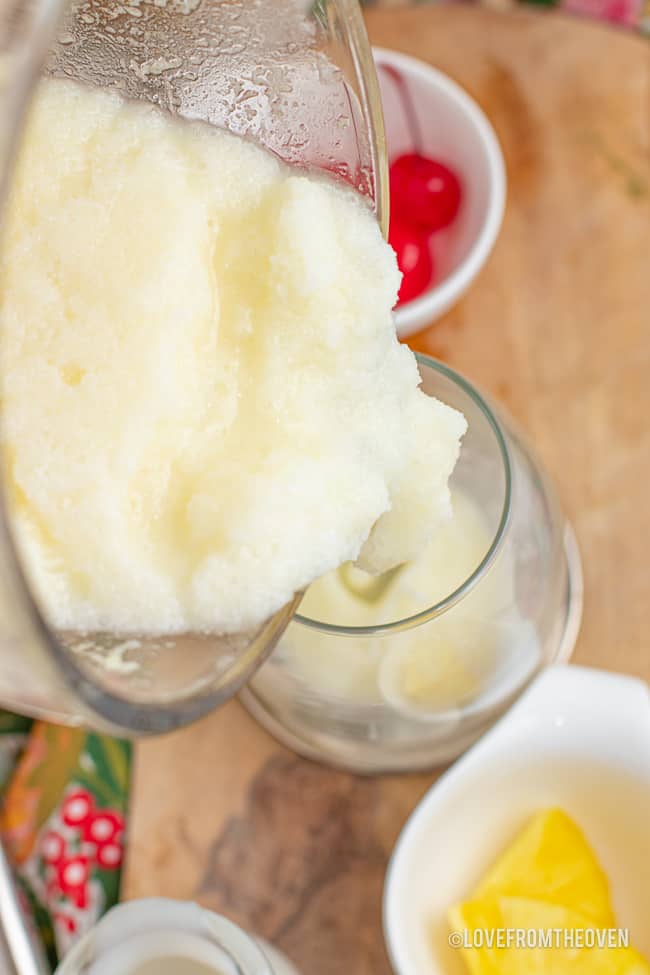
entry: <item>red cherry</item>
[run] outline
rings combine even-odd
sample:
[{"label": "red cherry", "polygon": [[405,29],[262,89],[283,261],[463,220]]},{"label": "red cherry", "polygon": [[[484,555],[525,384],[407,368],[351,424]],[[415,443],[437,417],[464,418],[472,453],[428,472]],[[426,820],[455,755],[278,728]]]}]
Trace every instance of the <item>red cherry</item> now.
[{"label": "red cherry", "polygon": [[403,276],[398,296],[398,305],[411,301],[427,290],[433,280],[434,270],[428,241],[426,235],[416,228],[407,223],[391,218],[389,230],[389,242],[395,251],[399,268],[402,272]]},{"label": "red cherry", "polygon": [[453,171],[443,164],[418,153],[410,153],[400,156],[393,161],[389,170],[391,205],[399,219],[408,221],[429,232],[437,231],[449,225],[457,215],[460,206],[462,193],[460,181]]}]

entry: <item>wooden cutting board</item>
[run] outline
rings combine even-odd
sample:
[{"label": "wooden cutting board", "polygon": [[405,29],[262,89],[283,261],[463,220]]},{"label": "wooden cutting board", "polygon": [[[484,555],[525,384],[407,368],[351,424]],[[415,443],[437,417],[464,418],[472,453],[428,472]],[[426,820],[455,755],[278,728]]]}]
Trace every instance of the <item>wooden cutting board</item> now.
[{"label": "wooden cutting board", "polygon": [[[418,56],[449,73],[473,94],[494,122],[508,163],[509,199],[503,231],[487,267],[463,302],[415,340],[414,346],[444,359],[501,398],[523,426],[555,480],[579,536],[586,580],[585,619],[574,658],[581,663],[650,676],[650,46],[640,38],[594,24],[532,10],[503,14],[473,7],[420,6],[414,9],[372,10],[367,19],[373,42]],[[380,905],[385,864],[401,826],[436,774],[363,780],[301,761],[275,743],[234,703],[194,727],[138,747],[125,895],[193,898],[279,944],[307,975],[388,975],[382,937]]]}]

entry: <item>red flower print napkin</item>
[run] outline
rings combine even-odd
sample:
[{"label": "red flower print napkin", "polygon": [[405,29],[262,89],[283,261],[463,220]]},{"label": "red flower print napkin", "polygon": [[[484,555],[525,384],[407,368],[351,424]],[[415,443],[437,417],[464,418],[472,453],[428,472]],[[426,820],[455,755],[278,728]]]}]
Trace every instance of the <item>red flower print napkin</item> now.
[{"label": "red flower print napkin", "polygon": [[76,940],[93,927],[103,913],[119,900],[121,867],[123,859],[131,757],[131,747],[128,742],[74,728],[59,727],[0,711],[0,791],[3,800],[0,821],[4,842],[25,899],[25,906],[40,932],[47,956],[54,968]]}]

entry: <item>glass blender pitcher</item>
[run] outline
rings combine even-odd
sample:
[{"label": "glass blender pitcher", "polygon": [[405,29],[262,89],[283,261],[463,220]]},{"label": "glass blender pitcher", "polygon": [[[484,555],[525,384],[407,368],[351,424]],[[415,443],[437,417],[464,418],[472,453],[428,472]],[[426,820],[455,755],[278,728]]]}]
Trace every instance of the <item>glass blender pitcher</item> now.
[{"label": "glass blender pitcher", "polygon": [[[348,182],[368,198],[384,231],[387,218],[387,187],[383,123],[373,62],[357,0],[317,0],[313,5],[299,0],[130,0],[118,6],[109,0],[74,0],[61,17],[59,0],[16,0],[0,12],[2,22],[0,95],[3,111],[0,165],[5,181],[24,112],[39,71],[114,90],[128,98],[148,101],[175,115],[202,120],[258,142],[290,164],[310,170],[322,170]],[[226,636],[190,633],[165,637],[136,634],[52,632],[33,598],[14,547],[5,505],[0,505],[0,705],[57,722],[81,723],[123,734],[164,732],[191,722],[230,698],[266,658],[294,614],[300,595],[254,631]]]}]

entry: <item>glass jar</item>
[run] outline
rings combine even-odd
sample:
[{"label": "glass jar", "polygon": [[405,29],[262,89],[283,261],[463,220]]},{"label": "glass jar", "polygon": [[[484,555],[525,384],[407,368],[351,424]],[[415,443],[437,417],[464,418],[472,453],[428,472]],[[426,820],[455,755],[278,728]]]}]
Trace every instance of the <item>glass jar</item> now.
[{"label": "glass jar", "polygon": [[450,761],[485,731],[544,665],[568,659],[576,639],[582,608],[581,566],[575,540],[548,479],[509,418],[452,369],[418,355],[423,390],[464,413],[469,425],[450,484],[454,515],[417,561],[374,579],[347,565],[314,584],[309,591],[272,657],[242,692],[242,701],[256,719],[285,744],[306,756],[360,772],[405,771]]},{"label": "glass jar", "polygon": [[143,975],[256,975],[299,975],[290,961],[275,948],[252,937],[226,918],[204,909],[193,903],[160,898],[153,898],[128,902],[111,909],[94,928],[77,942],[58,967],[55,975]]},{"label": "glass jar", "polygon": [[[347,181],[367,197],[384,231],[387,219],[387,183],[383,124],[374,65],[357,0],[320,0],[314,5],[295,0],[175,0],[117,5],[107,0],[72,0],[45,60],[44,72],[117,91],[129,98],[148,101],[171,113],[208,122],[254,140],[296,167],[325,171]],[[268,654],[293,614],[298,597],[255,631],[228,637],[191,633],[155,639],[140,633],[135,640],[111,632],[75,634],[52,633],[35,603],[15,552],[5,509],[0,504],[0,706],[59,722],[82,723],[123,734],[165,732],[200,717],[230,697]],[[10,3],[0,14],[0,53],[5,71],[0,75],[0,99],[3,109],[0,172],[6,175],[27,100],[36,79],[59,9],[57,0],[38,0],[33,4]]]}]

